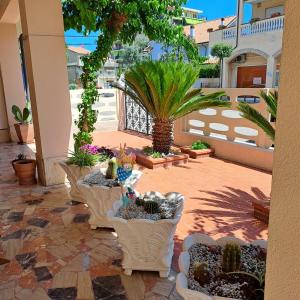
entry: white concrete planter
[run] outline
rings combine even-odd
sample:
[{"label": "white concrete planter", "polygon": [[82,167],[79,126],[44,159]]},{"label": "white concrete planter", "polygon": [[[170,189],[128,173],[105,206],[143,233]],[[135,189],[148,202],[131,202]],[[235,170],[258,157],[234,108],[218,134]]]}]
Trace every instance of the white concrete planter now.
[{"label": "white concrete planter", "polygon": [[[189,289],[188,286],[188,274],[190,266],[190,256],[188,252],[189,248],[195,244],[200,243],[207,245],[217,245],[224,246],[227,242],[232,242],[236,243],[240,245],[247,245],[247,243],[237,238],[233,237],[225,237],[215,240],[208,236],[209,235],[195,233],[189,236],[184,240],[183,245],[183,251],[180,255],[179,260],[179,266],[180,272],[177,276],[176,285],[177,292],[186,300],[230,300],[237,300],[237,299],[215,296],[209,296],[203,293]],[[267,250],[267,242],[264,240],[256,240],[250,244],[259,246]]]},{"label": "white concrete planter", "polygon": [[157,271],[160,273],[160,277],[166,277],[169,275],[173,253],[174,245],[173,237],[175,233],[177,225],[181,217],[184,197],[178,193],[169,193],[164,196],[156,192],[156,195],[164,198],[177,197],[182,199],[182,204],[178,209],[175,215],[174,219],[166,219],[155,221],[143,219],[136,219],[126,220],[115,216],[117,212],[122,205],[122,201],[118,201],[114,203],[113,210],[109,211],[107,215],[115,230],[118,235],[118,240],[121,245],[124,255],[122,263],[126,275],[131,275],[133,270],[152,271]]},{"label": "white concrete planter", "polygon": [[[113,203],[121,199],[122,190],[120,186],[112,187],[107,187],[96,185],[90,185],[83,182],[86,178],[94,174],[89,174],[83,179],[82,179],[77,182],[77,187],[85,202],[87,204],[91,214],[89,221],[89,223],[92,229],[96,229],[97,227],[106,228],[113,228],[112,224],[108,221],[107,216],[107,212],[113,208]],[[129,178],[125,182],[124,186],[134,188],[137,182],[140,178],[142,174],[140,171],[134,170]],[[102,173],[105,174],[105,169],[101,169]]]},{"label": "white concrete planter", "polygon": [[69,194],[72,200],[81,201],[79,202],[84,202],[83,196],[77,186],[77,181],[82,178],[98,169],[100,169],[100,165],[97,165],[93,167],[80,167],[76,165],[70,165],[65,162],[66,161],[60,161],[59,164],[65,172],[70,183],[71,188]]}]

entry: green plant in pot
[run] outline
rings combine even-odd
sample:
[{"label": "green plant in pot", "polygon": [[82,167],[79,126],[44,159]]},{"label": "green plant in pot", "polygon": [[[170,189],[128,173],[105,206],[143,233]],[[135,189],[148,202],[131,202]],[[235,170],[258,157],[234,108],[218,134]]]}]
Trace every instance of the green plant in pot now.
[{"label": "green plant in pot", "polygon": [[17,105],[13,105],[12,108],[12,113],[14,117],[17,122],[14,126],[19,140],[19,143],[23,144],[24,143],[32,143],[34,139],[34,135],[32,123],[31,124],[32,119],[29,102],[28,101],[22,111]]},{"label": "green plant in pot", "polygon": [[121,90],[128,95],[135,101],[147,110],[149,114],[153,117],[153,132],[152,136],[153,152],[157,152],[165,154],[169,154],[173,139],[173,129],[174,121],[194,111],[214,107],[230,107],[227,102],[220,100],[220,97],[225,94],[221,92],[204,95],[201,89],[192,89],[193,85],[198,78],[199,68],[187,63],[170,61],[158,62],[147,61],[132,67],[125,75],[125,81],[127,88],[117,83],[112,85]]},{"label": "green plant in pot", "polygon": [[26,156],[22,154],[19,154],[16,159],[12,161],[12,165],[15,171],[16,176],[18,177],[19,183],[21,185],[31,185],[36,183],[36,160],[34,159],[30,159],[26,158]]}]

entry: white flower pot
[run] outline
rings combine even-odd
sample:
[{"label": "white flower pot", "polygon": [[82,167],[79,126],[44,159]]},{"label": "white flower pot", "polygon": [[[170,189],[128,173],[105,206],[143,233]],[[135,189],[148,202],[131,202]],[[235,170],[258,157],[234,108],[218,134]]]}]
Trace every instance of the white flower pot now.
[{"label": "white flower pot", "polygon": [[[111,187],[107,187],[96,185],[90,185],[83,182],[88,176],[92,176],[94,174],[90,174],[77,182],[77,187],[85,202],[87,204],[91,214],[89,221],[89,223],[92,229],[96,229],[97,227],[106,228],[113,228],[112,224],[108,221],[107,216],[107,212],[113,208],[113,203],[121,199],[122,191],[121,186]],[[125,181],[124,188],[129,187],[134,188],[137,182],[140,178],[142,174],[140,171],[134,170],[129,178]],[[105,169],[101,169],[102,173],[105,174]]]},{"label": "white flower pot", "polygon": [[82,178],[98,169],[100,169],[100,165],[98,163],[96,166],[90,167],[80,167],[76,165],[68,164],[64,161],[60,161],[59,164],[65,172],[70,183],[71,188],[69,194],[72,199],[77,201],[84,202],[84,199],[82,195],[77,186],[77,181]]},{"label": "white flower pot", "polygon": [[177,210],[174,219],[164,219],[156,221],[143,219],[134,219],[126,220],[122,218],[116,217],[116,213],[122,205],[122,201],[115,202],[112,210],[107,213],[108,218],[113,225],[118,236],[118,240],[122,248],[124,256],[122,263],[126,275],[131,275],[133,270],[152,271],[157,271],[160,273],[160,277],[166,277],[169,275],[173,253],[174,245],[173,237],[175,233],[177,225],[181,217],[184,197],[178,193],[169,193],[164,196],[155,192],[156,195],[163,198],[177,197],[182,200],[182,204]]},{"label": "white flower pot", "polygon": [[[177,292],[186,300],[233,300],[237,300],[237,299],[215,296],[209,296],[205,294],[188,288],[188,274],[190,266],[190,256],[188,250],[195,244],[200,243],[206,245],[214,245],[225,246],[227,242],[232,242],[236,243],[240,245],[246,245],[250,243],[245,242],[240,239],[233,237],[225,237],[215,240],[209,236],[204,234],[195,233],[189,236],[184,240],[183,245],[183,251],[180,255],[179,260],[179,266],[180,272],[177,276],[176,285]],[[259,246],[267,250],[267,242],[264,240],[256,240],[249,244],[255,245]]]}]

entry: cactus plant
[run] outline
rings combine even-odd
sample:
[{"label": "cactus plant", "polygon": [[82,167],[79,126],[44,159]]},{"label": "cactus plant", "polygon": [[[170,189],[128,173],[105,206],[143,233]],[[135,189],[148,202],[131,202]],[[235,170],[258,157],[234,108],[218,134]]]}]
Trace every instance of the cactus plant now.
[{"label": "cactus plant", "polygon": [[206,284],[210,282],[210,274],[208,270],[208,266],[207,263],[203,262],[197,262],[194,264],[194,268],[193,275],[195,280],[201,285],[202,285]]},{"label": "cactus plant", "polygon": [[146,213],[150,214],[154,214],[159,213],[159,205],[156,201],[150,200],[148,200],[144,202],[144,209],[146,212]]},{"label": "cactus plant", "polygon": [[235,243],[227,243],[224,248],[223,250],[222,257],[222,268],[223,272],[227,273],[232,272],[239,271],[241,262],[241,250],[239,245]]},{"label": "cactus plant", "polygon": [[146,202],[144,200],[140,198],[136,198],[135,203],[136,205],[140,207],[143,206],[144,206],[144,202]]},{"label": "cactus plant", "polygon": [[110,160],[108,163],[108,167],[106,171],[106,179],[116,179],[117,177],[117,165],[115,160]]},{"label": "cactus plant", "polygon": [[22,113],[21,109],[18,106],[14,105],[12,107],[12,113],[14,116],[15,120],[19,123],[24,124],[28,124],[30,123],[32,119],[31,115],[29,102],[28,101],[25,107],[24,108]]}]

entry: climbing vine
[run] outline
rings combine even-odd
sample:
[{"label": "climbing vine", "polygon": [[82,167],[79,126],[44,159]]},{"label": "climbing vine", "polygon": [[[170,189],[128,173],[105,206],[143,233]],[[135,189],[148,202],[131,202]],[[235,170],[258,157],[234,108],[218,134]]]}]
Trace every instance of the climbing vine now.
[{"label": "climbing vine", "polygon": [[82,95],[82,101],[78,106],[79,114],[79,118],[76,122],[79,132],[74,134],[75,150],[84,144],[92,143],[92,134],[97,118],[97,112],[92,108],[98,99],[97,84],[97,72],[105,62],[114,44],[117,40],[125,44],[132,44],[138,34],[144,34],[151,40],[175,47],[184,47],[186,56],[190,60],[195,61],[199,60],[197,47],[194,42],[185,36],[181,26],[170,25],[170,20],[174,17],[178,17],[182,15],[181,7],[187,0],[78,0],[62,0],[65,29],[74,29],[78,32],[88,35],[92,32],[99,32],[96,49],[89,55],[83,58],[83,72],[81,76],[81,80],[84,91]]}]

